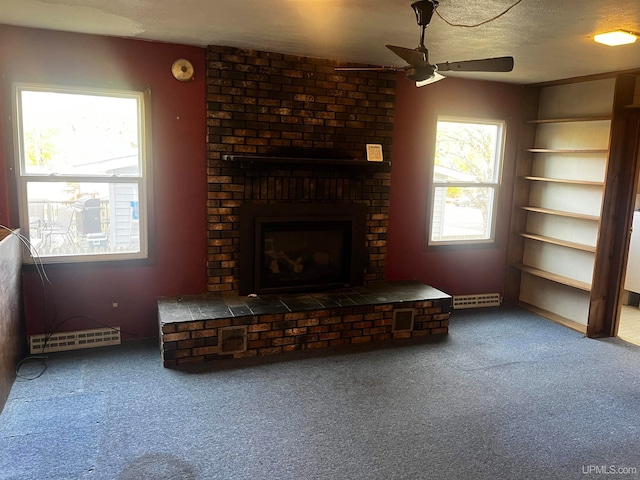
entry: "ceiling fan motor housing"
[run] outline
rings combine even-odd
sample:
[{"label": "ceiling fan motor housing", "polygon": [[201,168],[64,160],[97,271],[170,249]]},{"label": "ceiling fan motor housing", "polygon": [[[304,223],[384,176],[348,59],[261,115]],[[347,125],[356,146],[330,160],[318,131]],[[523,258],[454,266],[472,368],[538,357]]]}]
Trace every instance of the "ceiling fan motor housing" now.
[{"label": "ceiling fan motor housing", "polygon": [[406,77],[414,81],[418,82],[423,81],[429,79],[434,76],[435,67],[431,66],[412,66],[405,69],[405,73]]}]

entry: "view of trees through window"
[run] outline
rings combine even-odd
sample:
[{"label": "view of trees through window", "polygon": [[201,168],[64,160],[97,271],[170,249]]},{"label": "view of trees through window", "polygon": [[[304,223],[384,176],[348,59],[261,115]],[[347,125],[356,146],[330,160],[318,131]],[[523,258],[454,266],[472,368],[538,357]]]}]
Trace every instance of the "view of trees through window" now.
[{"label": "view of trees through window", "polygon": [[102,258],[138,258],[146,255],[146,239],[140,224],[144,217],[145,208],[141,201],[144,197],[144,139],[143,93],[81,90],[27,85],[17,85],[15,91],[16,117],[19,121],[17,132],[20,207],[21,223],[37,253],[44,258],[62,258],[66,261]]},{"label": "view of trees through window", "polygon": [[473,120],[439,117],[437,128],[433,172],[433,196],[429,243],[487,242],[493,240],[494,226],[494,216],[501,171],[504,126],[502,122]]},{"label": "view of trees through window", "polygon": [[36,91],[22,90],[21,97],[22,128],[24,139],[25,173],[86,174],[108,174],[113,171],[114,162],[118,161],[134,168],[129,173],[139,173],[138,149],[140,141],[138,127],[138,101],[135,97],[127,98],[47,91]]}]

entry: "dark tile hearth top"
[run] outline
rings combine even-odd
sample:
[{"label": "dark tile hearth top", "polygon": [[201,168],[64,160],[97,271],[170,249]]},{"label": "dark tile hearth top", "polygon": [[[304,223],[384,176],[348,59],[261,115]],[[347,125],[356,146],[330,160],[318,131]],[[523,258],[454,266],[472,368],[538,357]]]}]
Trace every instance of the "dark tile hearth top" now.
[{"label": "dark tile hearth top", "polygon": [[450,295],[427,285],[413,281],[394,281],[360,287],[346,288],[315,293],[264,295],[257,297],[207,294],[172,297],[162,297],[158,299],[158,310],[160,324],[205,320],[253,315],[265,315],[353,306],[452,299]]}]

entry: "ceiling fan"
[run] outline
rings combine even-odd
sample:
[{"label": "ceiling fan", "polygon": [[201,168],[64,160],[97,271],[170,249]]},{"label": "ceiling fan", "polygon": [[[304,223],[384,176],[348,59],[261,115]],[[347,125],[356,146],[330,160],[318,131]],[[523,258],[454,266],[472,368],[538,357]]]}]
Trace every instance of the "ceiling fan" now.
[{"label": "ceiling fan", "polygon": [[379,67],[336,67],[335,71],[393,71],[404,70],[407,78],[416,82],[417,86],[423,86],[445,78],[440,72],[452,71],[467,72],[509,72],[513,70],[514,60],[511,56],[453,62],[430,64],[428,58],[428,50],[424,44],[425,31],[431,20],[433,14],[439,3],[437,0],[418,0],[411,4],[416,16],[417,22],[420,28],[420,39],[419,46],[413,49],[391,45],[384,45],[390,50],[409,64],[404,67],[383,66]]}]

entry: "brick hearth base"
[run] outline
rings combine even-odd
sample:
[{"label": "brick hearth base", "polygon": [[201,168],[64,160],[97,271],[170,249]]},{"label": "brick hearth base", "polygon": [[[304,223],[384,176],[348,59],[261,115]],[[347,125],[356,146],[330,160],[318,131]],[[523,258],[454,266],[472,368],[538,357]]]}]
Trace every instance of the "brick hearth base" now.
[{"label": "brick hearth base", "polygon": [[[319,293],[276,295],[248,297],[213,295],[196,295],[158,299],[158,309],[163,365],[168,368],[229,358],[242,358],[376,341],[422,336],[447,334],[452,302],[452,297],[436,289],[417,282],[387,282],[379,284]],[[225,335],[232,343],[224,343]]]}]

